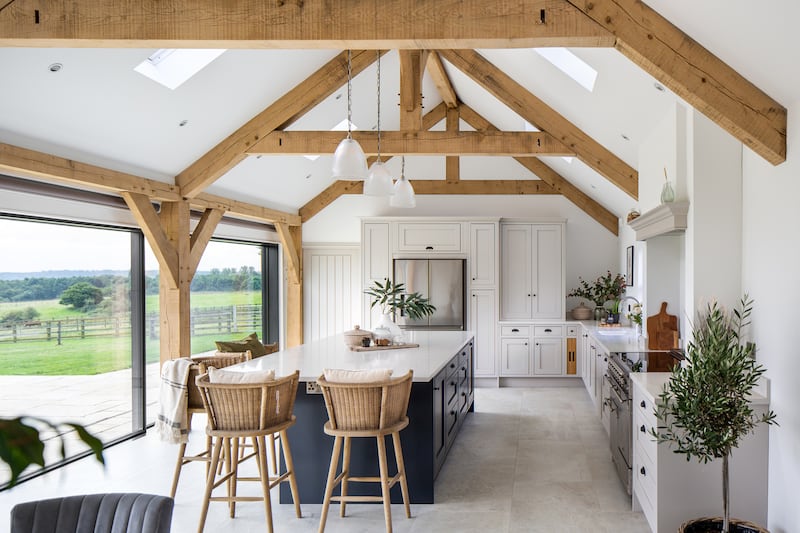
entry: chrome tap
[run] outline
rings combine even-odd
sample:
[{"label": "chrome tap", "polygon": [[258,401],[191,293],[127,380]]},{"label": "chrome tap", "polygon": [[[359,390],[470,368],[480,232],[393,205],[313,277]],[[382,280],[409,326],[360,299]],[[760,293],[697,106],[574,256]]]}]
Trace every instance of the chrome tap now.
[{"label": "chrome tap", "polygon": [[620,308],[622,307],[622,303],[627,300],[633,300],[638,306],[642,307],[642,305],[640,301],[636,298],[632,296],[624,296],[624,297],[620,299]]}]

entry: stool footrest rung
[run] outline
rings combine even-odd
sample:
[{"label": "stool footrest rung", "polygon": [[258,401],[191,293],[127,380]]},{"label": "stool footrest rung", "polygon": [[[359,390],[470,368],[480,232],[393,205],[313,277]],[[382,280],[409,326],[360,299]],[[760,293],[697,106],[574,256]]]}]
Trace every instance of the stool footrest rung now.
[{"label": "stool footrest rung", "polygon": [[383,500],[382,496],[365,496],[349,495],[344,497],[340,496],[331,496],[330,501],[344,502],[382,502]]}]

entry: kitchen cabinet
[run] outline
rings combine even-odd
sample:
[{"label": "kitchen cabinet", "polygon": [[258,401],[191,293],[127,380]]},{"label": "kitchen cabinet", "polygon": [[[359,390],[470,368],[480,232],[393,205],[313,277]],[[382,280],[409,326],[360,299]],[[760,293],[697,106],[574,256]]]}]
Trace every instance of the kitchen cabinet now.
[{"label": "kitchen cabinet", "polygon": [[433,439],[434,461],[434,477],[438,474],[468,412],[473,409],[474,395],[473,352],[474,346],[471,341],[457,354],[451,359],[432,381],[433,399]]},{"label": "kitchen cabinet", "polygon": [[[370,222],[362,224],[362,289],[368,288],[376,281],[382,282],[387,278],[391,278],[391,263],[390,226],[388,222]],[[363,329],[370,330],[381,318],[380,306],[370,307],[372,298],[362,293],[361,298],[362,319],[361,324]]]},{"label": "kitchen cabinet", "polygon": [[491,377],[497,375],[496,349],[496,291],[492,289],[471,289],[469,300],[469,328],[475,335],[475,344],[474,365],[475,375]]},{"label": "kitchen cabinet", "polygon": [[500,372],[501,376],[528,376],[530,373],[530,365],[531,353],[529,340],[527,337],[505,338],[501,338],[501,367]]},{"label": "kitchen cabinet", "polygon": [[501,223],[501,320],[552,319],[561,319],[564,313],[564,292],[563,225],[558,224]]},{"label": "kitchen cabinet", "polygon": [[534,345],[534,367],[533,371],[534,375],[562,375],[563,371],[563,343],[562,339],[554,339],[548,338],[540,339],[536,338]]},{"label": "kitchen cabinet", "polygon": [[596,386],[596,391],[598,396],[596,401],[598,406],[601,423],[607,434],[610,434],[610,418],[611,414],[610,407],[610,385],[606,377],[608,366],[608,353],[603,350],[597,350],[600,355],[597,359],[598,366],[596,370],[596,374],[598,379]]},{"label": "kitchen cabinet", "polygon": [[497,249],[497,223],[475,223],[470,223],[470,255],[468,280],[471,287],[494,287],[496,283],[496,265],[498,256]]},{"label": "kitchen cabinet", "polygon": [[[668,382],[669,373],[631,373],[633,396],[633,509],[643,512],[653,533],[675,532],[684,521],[705,516],[719,516],[722,508],[721,459],[704,464],[694,459],[687,462],[684,454],[675,454],[670,445],[657,443],[650,434],[650,430],[660,424],[654,413],[655,402],[664,384]],[[768,466],[769,430],[766,424],[756,426],[755,432],[744,437],[732,454],[729,463],[731,516],[765,526],[767,522]],[[768,386],[765,382],[760,394],[754,394],[750,406],[756,414],[762,414],[769,409]]]},{"label": "kitchen cabinet", "polygon": [[565,373],[568,375],[578,375],[580,367],[578,345],[578,333],[581,327],[574,325],[569,325],[566,327],[567,331],[567,336],[565,345],[566,347],[566,360],[565,358],[566,369]]},{"label": "kitchen cabinet", "polygon": [[444,252],[453,253],[462,251],[462,222],[397,222],[397,252],[424,252],[433,253]]}]

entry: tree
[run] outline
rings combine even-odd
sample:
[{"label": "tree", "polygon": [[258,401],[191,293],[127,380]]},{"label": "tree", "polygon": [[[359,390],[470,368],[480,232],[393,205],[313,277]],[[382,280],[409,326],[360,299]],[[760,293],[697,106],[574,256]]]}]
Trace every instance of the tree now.
[{"label": "tree", "polygon": [[89,307],[99,304],[103,299],[103,294],[101,289],[87,282],[78,282],[67,288],[61,295],[60,304],[65,305],[72,305],[75,310],[85,310]]}]

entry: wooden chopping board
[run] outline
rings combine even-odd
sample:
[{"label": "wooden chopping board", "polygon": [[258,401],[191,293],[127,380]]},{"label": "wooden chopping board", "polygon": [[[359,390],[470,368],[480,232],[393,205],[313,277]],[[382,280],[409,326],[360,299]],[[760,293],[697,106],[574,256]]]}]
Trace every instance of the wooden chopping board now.
[{"label": "wooden chopping board", "polygon": [[679,347],[679,342],[678,321],[676,315],[671,315],[666,312],[667,302],[662,302],[660,312],[647,318],[648,349],[666,350]]}]

